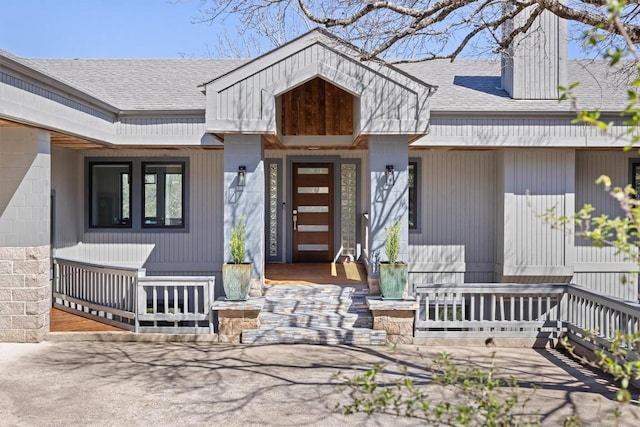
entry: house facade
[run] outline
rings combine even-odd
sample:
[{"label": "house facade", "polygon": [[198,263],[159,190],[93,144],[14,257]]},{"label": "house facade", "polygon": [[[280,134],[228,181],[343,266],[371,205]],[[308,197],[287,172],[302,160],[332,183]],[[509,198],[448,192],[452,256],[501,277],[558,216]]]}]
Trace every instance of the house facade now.
[{"label": "house facade", "polygon": [[179,59],[169,60],[82,60],[26,59],[0,52],[0,341],[41,341],[46,337],[51,300],[50,267],[52,257],[139,268],[148,276],[216,276],[216,294],[222,293],[222,263],[231,260],[227,243],[240,218],[247,223],[247,255],[253,266],[254,293],[260,291],[266,263],[361,261],[366,264],[371,288],[376,290],[377,262],[385,260],[384,242],[389,225],[401,224],[401,259],[409,263],[410,286],[419,283],[571,283],[636,302],[638,285],[633,266],[607,248],[595,248],[566,231],[553,229],[538,216],[550,207],[567,216],[588,201],[604,213],[619,215],[616,203],[594,183],[599,174],[608,174],[618,184],[629,184],[638,154],[621,150],[624,142],[571,120],[576,116],[569,102],[559,102],[558,86],[580,80],[577,95],[583,108],[598,108],[623,131],[618,114],[624,106],[626,88],[604,63],[567,60],[562,23],[547,17],[547,39],[530,39],[503,61],[431,62],[393,66],[359,61],[357,49],[317,29],[252,61]]}]

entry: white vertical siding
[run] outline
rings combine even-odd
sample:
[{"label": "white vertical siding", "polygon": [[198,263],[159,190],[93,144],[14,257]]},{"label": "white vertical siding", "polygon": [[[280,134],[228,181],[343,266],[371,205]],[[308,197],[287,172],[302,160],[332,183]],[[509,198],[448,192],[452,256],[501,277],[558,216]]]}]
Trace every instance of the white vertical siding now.
[{"label": "white vertical siding", "polygon": [[[543,37],[524,35],[517,37],[513,45],[506,54],[503,60],[504,67],[502,85],[514,99],[558,99],[558,86],[566,84],[566,67],[563,63],[566,59],[566,22],[546,10],[537,20],[533,29],[535,34],[543,34]],[[526,9],[514,19],[515,23],[510,25],[518,27],[525,24],[533,9]]]},{"label": "white vertical siding", "polygon": [[54,237],[53,248],[56,249],[68,247],[76,245],[79,241],[79,230],[78,223],[82,222],[82,216],[78,217],[78,165],[80,156],[78,151],[53,146],[52,149],[51,175],[52,189],[55,193],[54,219],[55,223],[51,225],[54,229]]},{"label": "white vertical siding", "polygon": [[[497,183],[496,166],[496,151],[420,151],[411,151],[410,157],[421,157],[421,165],[419,189],[422,198],[419,219],[420,233],[410,232],[409,239],[413,263],[446,262],[453,260],[466,263],[467,279],[475,281],[491,281],[494,277],[494,270],[496,247],[496,189]],[[440,255],[434,256],[434,247],[441,247]],[[449,253],[463,250],[463,259],[459,260],[460,253]]]},{"label": "white vertical siding", "polygon": [[[611,217],[620,216],[623,212],[616,201],[606,192],[602,186],[595,183],[598,177],[604,174],[609,176],[615,185],[623,186],[629,183],[630,174],[629,159],[635,157],[636,153],[623,152],[622,150],[610,151],[581,151],[576,154],[576,210],[588,203],[596,207],[595,215],[605,214]],[[611,248],[600,248],[592,247],[591,242],[581,238],[576,238],[576,263],[618,263],[624,261],[622,257],[615,255],[615,251]]]},{"label": "white vertical siding", "polygon": [[505,227],[505,231],[513,234],[505,236],[505,264],[513,267],[542,266],[553,267],[566,265],[566,245],[565,234],[558,230],[554,230],[538,216],[554,206],[559,216],[572,212],[573,208],[565,205],[566,194],[574,194],[574,150],[537,150],[513,150],[506,153],[505,194],[505,224],[510,224]]},{"label": "white vertical siding", "polygon": [[381,77],[380,73],[366,67],[357,61],[345,57],[319,44],[313,44],[290,55],[219,91],[217,99],[217,119],[243,119],[260,120],[262,112],[264,89],[302,69],[316,63],[324,63],[361,82],[367,89],[367,95],[370,101],[384,99],[385,103],[375,102],[368,102],[372,119],[393,119],[397,120],[415,118],[418,105],[417,94],[412,90],[391,79]]},{"label": "white vertical siding", "polygon": [[84,229],[84,212],[86,205],[84,198],[84,186],[79,197],[78,223],[82,224],[80,239],[83,253],[96,260],[125,263],[144,260],[144,265],[150,274],[161,272],[197,272],[210,274],[221,269],[223,254],[223,217],[222,200],[223,150],[211,150],[191,149],[187,150],[100,150],[82,152],[80,166],[75,171],[74,179],[81,183],[85,182],[84,158],[111,157],[142,157],[146,160],[165,157],[189,157],[189,178],[187,213],[187,232],[178,232],[171,230],[147,230],[136,232],[113,230],[104,231]]},{"label": "white vertical siding", "polygon": [[[576,158],[576,209],[580,208],[585,204],[590,203],[596,208],[595,215],[605,214],[611,217],[619,216],[623,214],[618,204],[603,188],[595,182],[600,175],[607,175],[611,178],[614,185],[624,186],[630,182],[630,159],[640,157],[635,151],[627,152],[620,150],[608,150],[606,151],[578,151]],[[625,262],[624,257],[615,254],[615,249],[610,247],[598,248],[591,245],[590,241],[580,238],[576,238],[576,271],[572,282],[591,289],[611,295],[634,301],[638,299],[638,274],[632,272],[637,271],[638,266],[631,262]]]},{"label": "white vertical siding", "polygon": [[608,295],[632,301],[637,302],[640,296],[638,292],[638,273],[626,272],[575,272],[572,282],[598,292]]}]

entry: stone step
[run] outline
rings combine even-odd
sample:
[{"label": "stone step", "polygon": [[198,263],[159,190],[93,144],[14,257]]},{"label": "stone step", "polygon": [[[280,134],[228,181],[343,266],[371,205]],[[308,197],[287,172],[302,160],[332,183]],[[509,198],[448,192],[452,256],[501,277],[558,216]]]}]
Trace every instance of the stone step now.
[{"label": "stone step", "polygon": [[323,298],[327,297],[340,298],[338,297],[349,298],[355,290],[353,287],[346,287],[334,285],[265,285],[263,293],[264,296],[278,296],[290,298]]},{"label": "stone step", "polygon": [[286,327],[262,328],[254,330],[246,330],[242,332],[242,343],[253,344],[324,344],[373,345],[384,345],[386,342],[386,335],[385,331],[381,331],[368,329],[350,328],[308,328]]},{"label": "stone step", "polygon": [[383,345],[386,341],[386,331],[372,330],[373,320],[365,299],[370,293],[367,285],[348,286],[326,285],[304,285],[267,285],[264,289],[264,305],[259,316],[260,329],[244,330],[241,338],[243,343],[301,343]]},{"label": "stone step", "polygon": [[331,313],[318,312],[298,313],[262,312],[259,316],[260,326],[265,328],[272,327],[308,327],[312,328],[323,327],[335,327],[350,328],[354,326],[358,319],[358,314],[343,312]]},{"label": "stone step", "polygon": [[352,304],[351,299],[347,298],[303,298],[266,296],[263,311],[276,311],[286,313],[324,312],[329,312],[348,311]]}]

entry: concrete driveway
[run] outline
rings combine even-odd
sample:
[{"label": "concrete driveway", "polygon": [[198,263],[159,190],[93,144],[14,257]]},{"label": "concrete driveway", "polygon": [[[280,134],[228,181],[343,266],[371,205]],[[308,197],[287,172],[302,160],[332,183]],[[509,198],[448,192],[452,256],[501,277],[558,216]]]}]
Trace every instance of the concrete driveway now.
[{"label": "concrete driveway", "polygon": [[[606,382],[556,351],[498,348],[450,348],[403,346],[395,352],[383,347],[280,345],[253,346],[183,343],[49,342],[38,344],[0,344],[0,426],[68,426],[81,425],[112,426],[215,425],[236,426],[259,425],[264,426],[417,425],[420,421],[388,415],[342,415],[335,407],[337,403],[348,401],[348,393],[337,388],[340,381],[334,378],[336,371],[351,376],[370,368],[374,363],[386,363],[390,377],[397,373],[397,358],[409,365],[409,371],[416,381],[429,382],[422,368],[444,350],[453,353],[456,359],[464,363],[488,363],[492,352],[496,350],[498,363],[504,374],[515,375],[523,381],[522,388],[533,393],[528,413],[540,413],[544,425],[560,425],[574,407],[585,425],[612,425],[607,416],[616,405],[611,399],[612,393]],[[638,408],[626,406],[621,425],[640,426]]]}]

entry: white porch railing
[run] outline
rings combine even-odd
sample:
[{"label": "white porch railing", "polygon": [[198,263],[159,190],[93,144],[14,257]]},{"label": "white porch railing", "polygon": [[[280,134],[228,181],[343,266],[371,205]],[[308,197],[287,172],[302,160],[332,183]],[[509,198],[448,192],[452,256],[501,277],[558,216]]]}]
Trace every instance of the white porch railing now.
[{"label": "white porch railing", "polygon": [[415,337],[478,338],[500,337],[519,338],[556,338],[565,333],[571,340],[591,350],[607,349],[616,330],[631,334],[640,331],[640,304],[625,301],[582,288],[573,284],[483,284],[470,284],[440,285],[434,284],[416,285],[416,294],[419,305],[415,321]]},{"label": "white porch railing", "polygon": [[[568,288],[567,301],[566,332],[570,339],[592,350],[607,348],[616,331],[620,331],[626,334],[634,334],[640,330],[640,304],[628,302],[617,298],[605,296],[596,292],[571,285]],[[636,357],[640,357],[640,353],[636,353]]]},{"label": "white porch railing", "polygon": [[139,277],[137,321],[139,332],[172,333],[214,333],[212,305],[214,301],[214,279],[210,277],[158,277]]},{"label": "white porch railing", "polygon": [[53,307],[131,331],[135,331],[136,305],[138,274],[138,268],[111,267],[90,263],[55,258],[54,260]]},{"label": "white porch railing", "polygon": [[416,295],[419,305],[415,323],[415,336],[419,337],[476,338],[503,337],[522,338],[539,337],[543,335],[550,337],[557,337],[561,328],[562,311],[560,302],[566,290],[566,285],[538,285],[494,284],[477,284],[433,285],[416,285]]},{"label": "white porch railing", "polygon": [[113,267],[59,258],[54,258],[53,306],[62,310],[131,331],[158,333],[214,333],[212,307],[214,299],[214,277],[190,277],[178,276],[164,277],[140,276],[137,268]]}]

